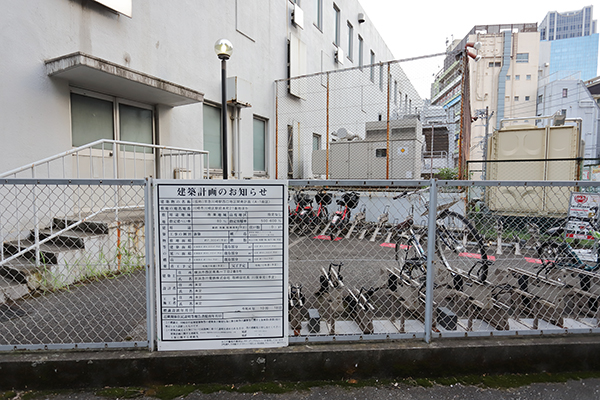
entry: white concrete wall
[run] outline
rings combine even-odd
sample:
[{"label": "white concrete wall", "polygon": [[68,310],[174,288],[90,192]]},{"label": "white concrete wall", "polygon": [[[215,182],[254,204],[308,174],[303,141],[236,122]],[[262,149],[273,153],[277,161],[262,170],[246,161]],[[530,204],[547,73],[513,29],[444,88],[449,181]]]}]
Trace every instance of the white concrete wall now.
[{"label": "white concrete wall", "polygon": [[[357,0],[336,0],[336,4],[341,11],[341,48],[347,49],[347,20],[354,26],[354,60],[346,59],[343,66],[335,63],[333,39],[333,1],[323,0],[323,31],[315,27],[316,1],[302,0],[300,4],[304,11],[304,30],[295,26],[289,21],[293,4],[287,0],[209,0],[195,1],[133,0],[133,18],[122,16],[91,0],[29,0],[6,3],[0,15],[0,89],[0,139],[3,155],[0,159],[0,173],[67,150],[71,148],[70,89],[68,81],[47,77],[44,61],[75,52],[82,52],[155,77],[204,93],[206,102],[220,104],[220,62],[212,50],[216,40],[225,37],[234,44],[234,54],[227,64],[228,76],[238,76],[252,84],[252,107],[241,111],[242,175],[252,177],[252,116],[257,115],[267,119],[270,143],[269,172],[274,170],[274,139],[275,127],[274,80],[287,77],[287,43],[292,31],[307,44],[307,73],[358,65],[358,33],[364,38],[364,64],[370,63],[369,53],[372,48],[379,62],[394,58],[366,15],[366,22],[358,24],[358,12],[364,12]],[[160,144],[203,149],[202,103],[173,108],[156,104]]]}]

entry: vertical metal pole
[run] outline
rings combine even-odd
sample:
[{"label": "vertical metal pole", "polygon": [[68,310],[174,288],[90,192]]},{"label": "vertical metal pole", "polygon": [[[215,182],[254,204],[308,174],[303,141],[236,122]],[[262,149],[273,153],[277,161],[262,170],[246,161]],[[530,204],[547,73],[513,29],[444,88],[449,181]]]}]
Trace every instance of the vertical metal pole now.
[{"label": "vertical metal pole", "polygon": [[430,154],[430,164],[431,162],[430,171],[430,179],[432,179],[434,178],[433,171],[433,159],[434,139],[434,124],[432,123],[431,131]]},{"label": "vertical metal pole", "polygon": [[329,153],[330,153],[329,149],[330,145],[329,144],[330,140],[329,135],[329,97],[330,93],[329,80],[329,72],[327,72],[327,80],[326,103],[326,179],[329,179]]},{"label": "vertical metal pole", "polygon": [[226,87],[226,59],[222,59],[221,66],[222,64],[222,157],[223,179],[227,181],[229,172],[228,167],[228,159],[227,155],[228,153],[227,130],[227,110]]},{"label": "vertical metal pole", "polygon": [[485,126],[485,130],[483,148],[483,161],[484,159],[483,165],[483,169],[482,173],[483,177],[483,180],[487,180],[487,169],[488,159],[487,155],[488,151],[488,145],[489,123],[489,108],[490,107],[486,106],[485,111],[485,117],[486,121]]},{"label": "vertical metal pole", "polygon": [[153,187],[153,180],[147,177],[144,191],[145,201],[145,232],[146,288],[147,331],[148,345],[150,351],[155,350],[155,305],[155,286],[154,282],[155,272],[154,251],[153,253],[155,237],[153,233],[153,219],[155,214],[153,196],[154,196]]},{"label": "vertical metal pole", "polygon": [[[467,54],[464,49],[463,60],[463,70],[461,80],[461,101],[460,118],[459,141],[458,173],[460,181],[467,179],[468,174],[466,173],[465,166],[465,160],[462,159],[467,156],[464,152],[465,145],[464,144],[465,134],[464,136],[465,124],[465,114],[466,76],[467,76],[466,69],[468,66],[468,58]],[[470,143],[466,145],[470,147]]]},{"label": "vertical metal pole", "polygon": [[386,179],[390,179],[389,173],[390,161],[390,80],[391,82],[390,75],[390,63],[388,63],[387,78],[387,114],[386,119],[387,123],[386,128],[387,135],[386,140]]},{"label": "vertical metal pole", "polygon": [[278,148],[279,150],[278,141],[278,135],[279,131],[278,127],[279,123],[278,107],[278,103],[279,97],[278,99],[279,87],[279,82],[277,82],[276,85],[276,90],[275,113],[275,179],[278,179]]},{"label": "vertical metal pole", "polygon": [[427,253],[426,289],[425,320],[425,341],[429,344],[431,340],[433,317],[433,310],[434,264],[436,237],[437,194],[437,180],[431,178],[430,183],[430,192],[428,220]]}]

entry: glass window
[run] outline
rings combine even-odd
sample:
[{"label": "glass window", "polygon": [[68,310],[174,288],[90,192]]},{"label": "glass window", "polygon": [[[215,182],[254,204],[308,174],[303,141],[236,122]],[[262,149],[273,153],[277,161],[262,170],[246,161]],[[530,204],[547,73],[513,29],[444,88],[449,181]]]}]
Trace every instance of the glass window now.
[{"label": "glass window", "polygon": [[516,62],[519,63],[528,63],[529,61],[529,53],[517,53],[516,58]]},{"label": "glass window", "polygon": [[221,122],[221,111],[220,107],[215,107],[204,103],[203,108],[203,130],[204,150],[209,151],[209,168],[222,168],[222,145]]},{"label": "glass window", "polygon": [[520,80],[520,75],[515,75],[515,80]]},{"label": "glass window", "polygon": [[253,123],[253,165],[254,171],[266,172],[266,121],[260,119],[254,118]]},{"label": "glass window", "polygon": [[531,80],[531,75],[529,74],[526,75],[526,80]]},{"label": "glass window", "polygon": [[348,42],[347,55],[348,59],[352,61],[353,57],[353,28],[352,24],[348,21],[347,20],[348,32]]},{"label": "glass window", "polygon": [[375,60],[375,54],[371,49],[370,56],[371,72],[371,76],[370,78],[372,82],[374,82],[375,76],[374,68]]},{"label": "glass window", "polygon": [[103,139],[114,140],[113,109],[113,102],[83,95],[71,93],[72,143],[73,147],[78,147],[97,140]]},{"label": "glass window", "polygon": [[384,69],[383,64],[380,64],[379,69],[379,84],[380,90],[384,91],[383,90],[384,80],[383,78],[384,74]]},{"label": "glass window", "polygon": [[506,79],[507,81],[510,80],[511,76],[510,75],[506,75]]},{"label": "glass window", "polygon": [[530,96],[525,96],[525,101],[529,101],[530,100]]},{"label": "glass window", "polygon": [[519,101],[519,96],[514,96],[514,101]]},{"label": "glass window", "polygon": [[322,30],[322,14],[323,10],[322,8],[323,4],[322,0],[316,0],[316,18],[315,25],[316,25],[318,29]]},{"label": "glass window", "polygon": [[[119,104],[119,118],[120,140],[125,141],[149,144],[153,144],[153,114],[151,110],[137,107],[125,104]],[[136,146],[135,151],[138,152],[152,153],[154,149],[146,147],[142,149]],[[124,146],[124,150],[129,151],[133,151],[135,146]]]},{"label": "glass window", "polygon": [[568,96],[568,90],[567,88],[563,88],[562,91],[562,96],[563,98],[567,98]]},{"label": "glass window", "polygon": [[397,105],[398,101],[398,82],[396,81],[394,81],[394,104]]},{"label": "glass window", "polygon": [[334,35],[334,44],[339,47],[340,39],[340,18],[341,18],[339,9],[335,4],[333,5],[334,11],[334,19],[335,17],[334,24],[334,30],[335,28]]},{"label": "glass window", "polygon": [[313,151],[316,150],[320,150],[321,148],[321,135],[317,134],[318,133],[313,133],[312,146]]},{"label": "glass window", "polygon": [[[102,139],[117,140],[148,144],[153,144],[154,129],[153,114],[151,107],[146,108],[119,102],[116,98],[100,95],[94,97],[73,92],[71,92],[72,146],[77,147]],[[121,146],[122,150],[152,153],[153,148],[145,148],[129,146]],[[98,145],[98,149],[112,149],[112,145]],[[115,125],[115,113],[118,118],[119,124]]]},{"label": "glass window", "polygon": [[358,39],[358,55],[359,67],[362,71],[364,63],[363,56],[363,48],[364,44],[363,39],[359,34]]}]

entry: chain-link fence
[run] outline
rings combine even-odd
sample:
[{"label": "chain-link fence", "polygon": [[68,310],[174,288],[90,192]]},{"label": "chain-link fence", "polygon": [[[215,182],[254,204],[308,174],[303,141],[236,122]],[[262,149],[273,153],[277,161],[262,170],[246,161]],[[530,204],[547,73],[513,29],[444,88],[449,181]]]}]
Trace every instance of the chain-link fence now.
[{"label": "chain-link fence", "polygon": [[475,336],[588,332],[598,332],[600,298],[597,219],[599,198],[580,189],[599,186],[589,182],[515,182],[423,181],[380,182],[290,181],[290,335],[292,341],[373,339],[382,338]]},{"label": "chain-link fence", "polygon": [[[289,181],[289,313],[291,342],[373,339],[387,339],[568,333],[598,333],[600,289],[598,247],[598,210],[600,199],[597,182],[438,181],[434,180],[312,181]],[[0,349],[108,347],[148,346],[147,309],[154,309],[145,269],[145,246],[147,209],[144,181],[37,180],[5,179],[0,183],[0,267]]]},{"label": "chain-link fence", "polygon": [[130,181],[3,179],[0,183],[0,315],[0,349],[147,346],[146,305],[144,180]]},{"label": "chain-link fence", "polygon": [[[458,148],[459,115],[431,102],[424,102],[402,68],[409,63],[398,60],[276,81],[276,128],[275,177],[279,179],[293,178],[308,179],[417,179],[434,175],[442,168],[453,168],[457,166]],[[452,94],[459,99],[460,89]],[[413,60],[411,64],[422,62]]]}]

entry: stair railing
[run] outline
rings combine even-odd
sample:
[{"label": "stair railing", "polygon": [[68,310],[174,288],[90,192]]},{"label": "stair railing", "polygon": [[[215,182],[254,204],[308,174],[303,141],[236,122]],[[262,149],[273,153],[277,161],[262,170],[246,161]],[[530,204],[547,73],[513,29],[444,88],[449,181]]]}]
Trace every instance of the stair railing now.
[{"label": "stair railing", "polygon": [[0,174],[0,178],[54,178],[137,179],[151,176],[164,179],[207,179],[209,175],[209,151],[122,141],[102,139],[87,144],[23,166]]}]

